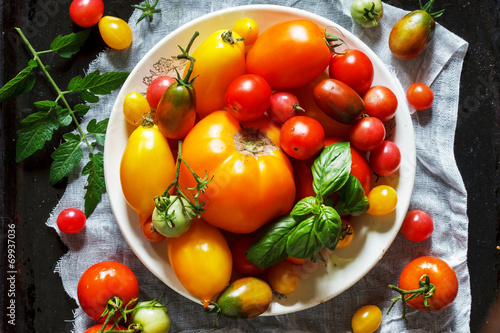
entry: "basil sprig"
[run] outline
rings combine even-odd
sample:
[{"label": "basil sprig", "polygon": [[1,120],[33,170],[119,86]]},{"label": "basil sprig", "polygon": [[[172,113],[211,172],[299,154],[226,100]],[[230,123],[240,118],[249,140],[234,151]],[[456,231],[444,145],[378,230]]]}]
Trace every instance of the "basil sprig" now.
[{"label": "basil sprig", "polygon": [[[349,214],[355,216],[363,214],[369,207],[367,198],[359,180],[350,174],[351,166],[351,156],[349,142],[342,141],[325,147],[312,165],[313,186],[316,196],[307,197],[296,203],[289,215],[283,216],[272,222],[261,231],[247,253],[247,259],[258,267],[264,269],[277,263],[289,257],[302,258],[314,257],[319,252],[324,249],[335,250],[342,231],[342,224],[340,216]],[[340,190],[340,199],[333,208],[331,201],[323,199]]]}]

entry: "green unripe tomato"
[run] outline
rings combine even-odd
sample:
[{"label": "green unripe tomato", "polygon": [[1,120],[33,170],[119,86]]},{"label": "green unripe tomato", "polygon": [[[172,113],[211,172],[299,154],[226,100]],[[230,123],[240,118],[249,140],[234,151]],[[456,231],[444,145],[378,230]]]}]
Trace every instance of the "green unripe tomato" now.
[{"label": "green unripe tomato", "polygon": [[126,321],[135,324],[140,324],[143,330],[140,332],[147,333],[165,333],[169,332],[171,326],[171,322],[170,317],[167,310],[165,306],[155,301],[151,301],[147,302],[141,302],[136,305],[136,307],[147,306],[133,311],[131,317]]},{"label": "green unripe tomato", "polygon": [[156,206],[152,215],[153,225],[157,232],[166,237],[178,237],[185,233],[190,227],[192,222],[192,218],[184,214],[182,205],[184,205],[185,210],[191,214],[193,211],[188,201],[181,197],[171,196],[170,199],[171,204],[169,206],[166,213],[160,212]]},{"label": "green unripe tomato", "polygon": [[351,6],[351,14],[353,21],[365,28],[371,28],[378,25],[383,16],[383,6],[381,0],[354,0]]}]

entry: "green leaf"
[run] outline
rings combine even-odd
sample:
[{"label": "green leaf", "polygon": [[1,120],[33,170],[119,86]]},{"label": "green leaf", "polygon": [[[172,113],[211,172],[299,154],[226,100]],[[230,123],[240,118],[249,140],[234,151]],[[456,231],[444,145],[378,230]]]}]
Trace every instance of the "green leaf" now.
[{"label": "green leaf", "polygon": [[24,69],[20,72],[12,79],[5,84],[0,90],[0,100],[3,100],[17,96],[32,89],[35,82],[35,76],[31,75],[31,71],[38,66],[35,60],[30,60],[28,67]]},{"label": "green leaf", "polygon": [[105,140],[105,136],[109,120],[108,118],[107,118],[97,123],[95,119],[92,119],[89,123],[87,127],[87,129],[88,133],[94,135],[96,141],[99,145],[104,146]]},{"label": "green leaf", "polygon": [[78,166],[80,162],[83,157],[83,150],[79,147],[81,139],[78,135],[77,137],[71,136],[65,136],[66,142],[62,143],[51,155],[53,161],[50,168],[50,183],[54,185],[69,174],[71,170]]},{"label": "green leaf", "polygon": [[59,106],[56,109],[57,118],[61,127],[63,127],[67,126],[72,123],[73,119],[70,112],[71,111],[67,108],[63,108]]},{"label": "green leaf", "polygon": [[34,105],[38,110],[43,111],[50,111],[55,107],[59,105],[54,101],[46,100],[44,101],[38,101],[34,103]]},{"label": "green leaf", "polygon": [[98,70],[89,74],[83,78],[79,77],[76,77],[70,81],[70,83],[67,88],[71,91],[87,91],[91,93],[91,94],[100,95],[110,94],[112,90],[119,88],[123,84],[127,78],[129,74],[128,72],[113,72],[101,74]]},{"label": "green leaf", "polygon": [[91,106],[80,104],[76,104],[73,108],[73,110],[76,114],[80,116],[84,116],[89,111],[90,107]]},{"label": "green leaf", "polygon": [[47,111],[45,112],[37,112],[29,115],[24,119],[20,122],[20,123],[24,125],[31,124],[35,122],[46,120],[50,113],[51,112]]},{"label": "green leaf", "polygon": [[68,35],[62,36],[61,35],[57,36],[51,44],[49,48],[53,51],[57,51],[60,56],[64,58],[70,58],[79,51],[81,47],[87,39],[89,35],[91,30],[87,29],[76,33],[72,33]]},{"label": "green leaf", "polygon": [[327,248],[331,250],[334,250],[338,242],[342,229],[342,224],[340,216],[335,209],[331,207],[323,205],[320,213],[315,220],[314,232],[318,240]]},{"label": "green leaf", "polygon": [[67,90],[71,92],[79,91],[78,86],[79,88],[82,84],[83,78],[80,76],[76,76],[72,78],[68,84]]},{"label": "green leaf", "polygon": [[319,156],[315,160],[311,169],[313,177],[313,188],[316,194],[320,194],[323,198],[328,196],[339,190],[345,183],[349,177],[351,165],[351,155],[349,142],[341,141],[325,147]]},{"label": "green leaf", "polygon": [[273,265],[287,258],[288,254],[286,250],[286,243],[289,235],[299,223],[290,216],[284,216],[273,222],[260,234],[256,238],[254,242],[250,247],[247,253],[247,259],[260,268],[264,269]]},{"label": "green leaf", "polygon": [[94,94],[91,93],[87,91],[83,90],[84,91],[80,91],[80,96],[81,94],[82,99],[89,103],[96,103],[100,101],[99,97]]},{"label": "green leaf", "polygon": [[348,180],[344,186],[341,190],[340,194],[340,198],[335,208],[340,215],[349,215],[358,216],[366,212],[369,208],[369,203],[362,186],[358,179],[354,176],[350,175]]},{"label": "green leaf", "polygon": [[306,219],[301,222],[289,235],[286,244],[286,250],[289,256],[297,258],[307,258],[322,250],[325,247],[317,237],[315,231],[315,222],[319,217],[319,215],[311,215]]},{"label": "green leaf", "polygon": [[290,214],[296,221],[300,222],[304,220],[308,215],[313,214],[318,214],[320,211],[321,202],[315,197],[311,196],[304,198],[297,202],[290,213]]},{"label": "green leaf", "polygon": [[53,131],[59,129],[59,124],[56,118],[48,116],[30,123],[28,126],[22,128],[17,132],[18,136],[16,147],[16,163],[26,158],[44,146],[45,142],[51,140],[53,133]]},{"label": "green leaf", "polygon": [[90,160],[85,166],[82,171],[82,175],[88,175],[87,183],[85,187],[86,191],[84,198],[85,202],[84,207],[85,213],[87,217],[91,215],[100,201],[102,196],[103,191],[105,191],[104,169],[103,164],[103,153],[97,153],[90,156]]}]

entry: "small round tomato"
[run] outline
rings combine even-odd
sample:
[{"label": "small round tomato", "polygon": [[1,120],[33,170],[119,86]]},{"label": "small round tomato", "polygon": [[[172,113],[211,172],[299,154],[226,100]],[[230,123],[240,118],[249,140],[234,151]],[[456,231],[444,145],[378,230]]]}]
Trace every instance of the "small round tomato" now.
[{"label": "small round tomato", "polygon": [[166,76],[160,76],[154,79],[148,86],[146,93],[146,98],[149,104],[152,108],[156,109],[160,100],[168,87],[177,80],[173,77],[164,75]]},{"label": "small round tomato", "polygon": [[93,26],[98,23],[102,16],[104,11],[104,4],[102,0],[73,0],[70,6],[69,12],[70,16],[74,23],[81,27],[86,28]]},{"label": "small round tomato", "polygon": [[270,267],[268,271],[268,279],[269,283],[274,290],[280,294],[284,295],[289,294],[295,291],[299,287],[301,279],[298,271],[295,265],[287,261],[283,261]]},{"label": "small round tomato", "polygon": [[152,243],[157,243],[161,242],[166,239],[166,237],[159,233],[154,227],[153,222],[151,217],[150,216],[142,226],[141,229],[143,235],[145,239]]},{"label": "small round tomato", "polygon": [[225,102],[226,110],[240,121],[252,121],[257,119],[264,114],[271,102],[272,91],[265,79],[260,76],[253,74],[245,74],[233,80],[226,91]]},{"label": "small round tomato", "polygon": [[126,95],[124,99],[123,108],[124,117],[128,123],[134,126],[139,126],[141,121],[143,117],[147,116],[151,111],[150,105],[145,97],[141,93],[133,92]]},{"label": "small round tomato", "polygon": [[354,238],[354,230],[351,223],[344,219],[342,219],[342,234],[337,244],[336,248],[344,248],[350,245],[352,242]]},{"label": "small round tomato", "polygon": [[83,211],[79,209],[75,208],[67,208],[60,212],[57,218],[57,225],[60,231],[65,233],[72,234],[78,233],[84,229],[86,222],[86,217]]},{"label": "small round tomato", "polygon": [[281,91],[273,93],[270,105],[267,111],[268,116],[274,121],[280,124],[282,124],[291,118],[297,115],[297,110],[300,110],[299,102],[297,97],[293,93]]},{"label": "small round tomato", "polygon": [[384,177],[389,176],[396,172],[399,168],[401,159],[401,155],[400,151],[398,147],[394,142],[385,140],[382,144],[370,153],[369,160],[370,166],[374,173],[380,176]]},{"label": "small round tomato", "polygon": [[381,145],[385,138],[386,134],[385,126],[381,120],[377,118],[373,117],[363,117],[356,121],[351,128],[349,134],[349,139],[352,144],[358,149],[364,151],[371,151],[375,149]]},{"label": "small round tomato", "polygon": [[[96,324],[85,331],[85,333],[99,333],[102,328],[104,324]],[[127,330],[127,328],[120,326],[114,326],[113,328],[113,324],[107,324],[105,328],[105,332],[107,330]]]},{"label": "small round tomato", "polygon": [[304,265],[307,261],[307,259],[305,258],[299,258],[291,257],[287,257],[286,260],[288,262],[292,263],[292,264],[300,266]]},{"label": "small round tomato", "polygon": [[380,325],[382,320],[382,314],[380,308],[374,305],[365,305],[358,309],[353,316],[351,322],[352,328],[354,333],[372,333],[376,331]]},{"label": "small round tomato", "polygon": [[365,104],[365,108],[364,112],[370,116],[378,118],[384,122],[388,121],[393,118],[397,110],[398,102],[396,95],[392,91],[392,90],[384,86],[378,85],[370,88],[363,96],[363,100]]},{"label": "small round tomato", "polygon": [[434,99],[434,95],[432,89],[424,83],[413,83],[407,90],[407,99],[409,104],[415,109],[420,111],[429,109],[432,105]]},{"label": "small round tomato", "polygon": [[80,306],[87,315],[95,321],[103,322],[106,318],[99,319],[105,310],[109,300],[115,296],[121,299],[125,307],[128,305],[133,307],[133,300],[138,298],[139,290],[138,282],[136,276],[128,267],[121,263],[114,261],[104,261],[95,264],[88,268],[82,275],[79,280],[77,288],[77,294]]},{"label": "small round tomato", "polygon": [[371,215],[378,216],[385,215],[391,213],[396,208],[397,202],[397,193],[393,187],[386,185],[380,185],[373,188],[367,195],[370,206],[367,213]]},{"label": "small round tomato", "polygon": [[429,214],[423,211],[419,210],[411,210],[406,214],[405,218],[401,227],[401,233],[408,239],[412,241],[419,242],[428,239],[431,235],[434,229],[433,221]]},{"label": "small round tomato", "polygon": [[129,318],[127,318],[127,324],[132,325],[140,325],[141,328],[140,332],[147,333],[168,333],[171,326],[171,320],[168,312],[165,306],[156,300],[148,301],[138,303],[135,310],[131,314]]},{"label": "small round tomato", "polygon": [[251,18],[245,17],[237,20],[234,24],[232,30],[245,40],[243,41],[245,46],[252,45],[258,37],[259,33],[259,28],[257,22]]},{"label": "small round tomato", "polygon": [[286,121],[281,128],[280,135],[281,146],[288,155],[294,158],[302,160],[308,159],[319,153],[323,148],[325,136],[322,125],[315,119],[305,116],[296,116]]},{"label": "small round tomato", "polygon": [[362,51],[355,49],[350,49],[342,54],[335,54],[330,61],[329,70],[329,77],[343,82],[349,86],[359,94],[361,95],[369,89],[372,83],[374,75],[374,70],[373,65],[369,57]]},{"label": "small round tomato", "polygon": [[259,276],[263,275],[265,271],[252,263],[248,260],[246,254],[254,239],[254,235],[244,235],[238,238],[235,242],[231,247],[232,258],[233,260],[233,269],[238,273],[244,276]]},{"label": "small round tomato", "polygon": [[99,21],[98,25],[101,36],[103,40],[110,48],[118,50],[122,50],[128,47],[132,42],[133,35],[130,26],[123,20],[119,18],[111,16],[103,16]]}]

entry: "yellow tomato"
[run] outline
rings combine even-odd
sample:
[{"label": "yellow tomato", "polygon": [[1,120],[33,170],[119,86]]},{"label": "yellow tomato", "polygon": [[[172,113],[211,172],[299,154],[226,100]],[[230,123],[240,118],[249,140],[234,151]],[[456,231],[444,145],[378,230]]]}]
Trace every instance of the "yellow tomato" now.
[{"label": "yellow tomato", "polygon": [[350,222],[346,221],[347,220],[342,219],[342,230],[348,231],[348,232],[344,237],[343,239],[339,239],[336,248],[344,248],[348,246],[352,243],[354,236],[354,230]]},{"label": "yellow tomato", "polygon": [[133,131],[128,140],[120,165],[120,177],[122,189],[125,198],[128,203],[139,215],[139,224],[142,225],[152,213],[155,208],[154,201],[155,196],[161,195],[174,179],[175,175],[175,162],[167,140],[160,132],[156,125],[152,126],[141,126]]},{"label": "yellow tomato", "polygon": [[378,216],[385,215],[390,213],[396,208],[397,202],[397,193],[393,187],[386,185],[380,185],[375,187],[371,190],[367,196],[370,206],[367,212],[368,214]]},{"label": "yellow tomato", "polygon": [[98,25],[101,36],[104,42],[111,48],[119,50],[122,50],[126,48],[131,44],[133,35],[130,26],[123,20],[119,18],[111,16],[103,16],[99,21]]},{"label": "yellow tomato", "polygon": [[[234,41],[241,37],[235,33],[229,34],[229,30],[218,30],[211,35],[192,53],[192,57],[196,59],[193,72],[191,77],[196,77],[193,86],[196,92],[196,110],[198,115],[202,118],[214,111],[223,109],[225,105],[225,93],[230,83],[237,77],[245,73],[245,48],[242,41]],[[188,61],[184,74],[185,75],[189,66]]]},{"label": "yellow tomato", "polygon": [[222,233],[216,228],[199,219],[195,218],[187,232],[176,238],[169,238],[167,241],[167,251],[170,263],[178,279],[189,292],[200,297],[204,307],[208,306],[213,296],[224,290],[229,283],[232,271],[232,257],[230,249]]},{"label": "yellow tomato", "polygon": [[136,127],[140,125],[142,118],[148,114],[151,110],[146,98],[141,94],[136,92],[132,92],[125,96],[123,106],[123,110],[124,116],[127,122]]},{"label": "yellow tomato", "polygon": [[[292,165],[285,154],[279,148],[279,128],[266,115],[250,123],[240,124],[232,115],[225,111],[216,111],[201,120],[184,139],[183,148],[183,158],[199,176],[204,176],[207,171],[209,177],[213,177],[205,193],[200,194],[198,198],[204,205],[205,212],[202,216],[204,220],[215,226],[234,233],[250,233],[275,218],[286,213],[291,209],[295,199],[295,185]],[[196,187],[196,182],[186,167],[182,164],[180,173],[179,182],[182,190]]]},{"label": "yellow tomato", "polygon": [[256,21],[248,17],[244,17],[237,20],[234,24],[232,30],[244,39],[245,46],[253,44],[257,38],[259,34],[259,30],[258,25]]},{"label": "yellow tomato", "polygon": [[352,328],[354,333],[372,333],[376,331],[380,325],[382,320],[382,315],[381,311],[377,306],[373,305],[365,305],[356,311],[352,318]]},{"label": "yellow tomato", "polygon": [[295,291],[299,287],[301,279],[298,271],[295,265],[287,261],[283,261],[270,267],[268,271],[268,277],[269,283],[274,290],[280,294],[286,295],[291,293]]}]

